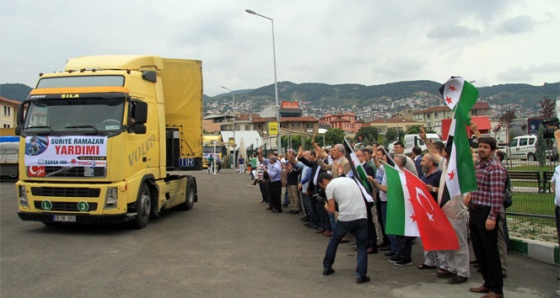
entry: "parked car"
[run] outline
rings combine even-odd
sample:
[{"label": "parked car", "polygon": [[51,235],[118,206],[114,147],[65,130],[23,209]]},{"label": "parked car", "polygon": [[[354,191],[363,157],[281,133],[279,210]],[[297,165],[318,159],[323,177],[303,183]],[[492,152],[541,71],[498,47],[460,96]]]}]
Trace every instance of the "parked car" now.
[{"label": "parked car", "polygon": [[509,158],[514,159],[525,159],[531,161],[536,161],[536,150],[537,136],[533,135],[525,135],[523,136],[518,136],[513,139],[508,145],[505,152]]},{"label": "parked car", "polygon": [[[408,134],[404,136],[404,141],[405,147],[404,152],[405,154],[409,154],[412,152],[412,148],[415,146],[421,147],[422,151],[427,150],[426,144],[423,141],[420,137],[419,134]],[[427,134],[426,135],[427,139],[432,142],[441,141],[441,140],[437,134],[429,133]]]}]

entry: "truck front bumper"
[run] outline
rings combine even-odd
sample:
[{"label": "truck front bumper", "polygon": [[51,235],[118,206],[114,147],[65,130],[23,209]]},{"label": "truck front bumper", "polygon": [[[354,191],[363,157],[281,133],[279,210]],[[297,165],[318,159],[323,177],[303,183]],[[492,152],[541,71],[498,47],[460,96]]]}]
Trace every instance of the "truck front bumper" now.
[{"label": "truck front bumper", "polygon": [[[119,223],[125,222],[130,220],[135,217],[125,213],[126,214],[108,215],[95,215],[73,214],[62,214],[65,215],[75,216],[75,222],[63,222],[66,223],[82,223],[86,224]],[[50,213],[41,213],[21,212],[17,212],[17,213],[21,220],[30,221],[39,221],[49,223],[54,221],[54,214]]]}]

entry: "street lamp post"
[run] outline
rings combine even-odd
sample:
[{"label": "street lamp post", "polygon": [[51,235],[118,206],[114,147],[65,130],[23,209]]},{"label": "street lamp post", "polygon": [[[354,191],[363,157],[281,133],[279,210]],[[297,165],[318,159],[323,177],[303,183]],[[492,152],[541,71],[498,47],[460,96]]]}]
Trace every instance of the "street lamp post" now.
[{"label": "street lamp post", "polygon": [[[235,110],[235,94],[234,90],[222,86],[220,87],[231,92],[232,94],[232,103],[233,129],[233,134],[234,142],[236,145],[235,134],[236,129],[235,124],[236,126],[235,119],[235,115],[233,114]],[[233,154],[232,159],[233,157],[232,163],[234,170],[236,167],[236,147],[234,147]]]},{"label": "street lamp post", "polygon": [[272,18],[259,14],[252,10],[246,9],[245,11],[250,14],[256,15],[266,19],[270,20],[272,25],[272,39],[273,53],[274,75],[275,98],[276,110],[276,119],[278,124],[277,145],[277,150],[280,155],[281,149],[280,116],[279,107],[280,109],[278,96],[277,75],[275,47],[274,26],[274,22]]}]

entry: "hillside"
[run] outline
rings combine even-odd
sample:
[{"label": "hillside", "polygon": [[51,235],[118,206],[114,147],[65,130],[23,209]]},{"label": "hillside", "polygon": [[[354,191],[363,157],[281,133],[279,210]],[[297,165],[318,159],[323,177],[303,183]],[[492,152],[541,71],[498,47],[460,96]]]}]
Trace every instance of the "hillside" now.
[{"label": "hillside", "polygon": [[[279,101],[299,101],[309,107],[320,109],[336,108],[338,109],[371,106],[379,104],[386,104],[403,99],[418,99],[428,102],[433,102],[440,99],[439,88],[442,84],[432,81],[421,80],[415,81],[397,82],[379,85],[342,84],[332,85],[320,83],[304,83],[298,84],[290,82],[279,82]],[[559,83],[546,83],[542,86],[536,86],[525,84],[505,84],[479,88],[481,100],[489,101],[493,105],[519,104],[525,108],[536,111],[539,102],[545,97],[554,99],[558,96],[559,88]],[[242,112],[256,112],[275,101],[273,84],[254,89],[236,90],[236,105],[251,101],[251,105]],[[23,84],[0,84],[0,96],[10,99],[24,101],[32,88]],[[209,105],[227,106],[231,99],[231,93],[225,93],[212,97],[204,96],[205,111],[209,110]]]},{"label": "hillside", "polygon": [[[356,84],[349,84],[331,85],[319,83],[305,83],[297,84],[290,82],[282,82],[278,83],[279,93],[279,100],[298,101],[317,108],[330,107],[340,108],[363,107],[378,104],[386,104],[403,99],[419,99],[431,102],[440,100],[439,90],[441,83],[422,80],[420,81],[410,81],[368,86]],[[534,109],[538,108],[536,104],[546,97],[555,99],[559,92],[558,83],[546,83],[542,86],[535,86],[524,84],[506,84],[487,87],[479,87],[481,100],[489,101],[492,105],[519,104],[528,109]],[[250,92],[243,94],[236,93],[236,102],[253,101],[253,107],[274,102],[274,84],[255,89]],[[230,94],[222,94],[208,99],[205,103],[210,105],[215,102],[219,105],[229,102]]]},{"label": "hillside", "polygon": [[26,99],[32,89],[32,88],[26,85],[17,83],[15,84],[0,84],[0,96],[9,99],[20,101],[20,102]]}]

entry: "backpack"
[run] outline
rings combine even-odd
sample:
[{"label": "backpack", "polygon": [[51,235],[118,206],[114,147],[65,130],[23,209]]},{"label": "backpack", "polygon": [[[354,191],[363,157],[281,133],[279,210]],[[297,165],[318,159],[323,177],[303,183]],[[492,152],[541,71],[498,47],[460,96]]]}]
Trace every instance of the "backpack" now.
[{"label": "backpack", "polygon": [[504,207],[507,208],[511,206],[513,202],[512,199],[512,187],[510,178],[508,173],[506,171],[507,176],[505,184],[504,200],[503,201]]}]

